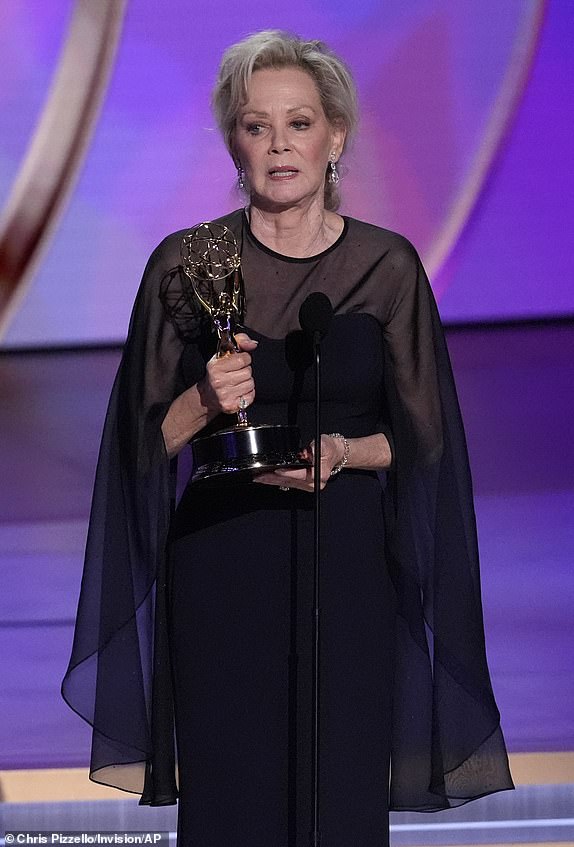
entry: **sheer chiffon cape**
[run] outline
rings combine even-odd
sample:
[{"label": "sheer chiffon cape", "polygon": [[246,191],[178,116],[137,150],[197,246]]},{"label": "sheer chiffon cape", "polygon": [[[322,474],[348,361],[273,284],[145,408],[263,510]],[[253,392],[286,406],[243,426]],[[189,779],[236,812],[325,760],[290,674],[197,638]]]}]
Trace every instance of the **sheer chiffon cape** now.
[{"label": "sheer chiffon cape", "polygon": [[[365,310],[379,320],[385,348],[385,371],[381,380],[395,457],[383,492],[387,541],[380,561],[387,561],[398,599],[390,790],[390,809],[429,811],[455,806],[480,796],[513,787],[486,660],[472,486],[463,427],[444,336],[430,287],[415,249],[400,235],[347,218],[344,233],[334,247],[317,257],[336,313]],[[142,804],[173,804],[177,796],[166,606],[166,562],[173,474],[162,439],[161,423],[173,399],[186,388],[182,365],[185,349],[203,350],[207,324],[190,297],[180,262],[181,231],[168,236],[151,255],[135,303],[123,356],[111,395],[98,462],[73,649],[61,692],[69,705],[93,727],[90,775],[93,780],[142,794]],[[247,296],[247,324],[262,332],[282,334],[295,327],[301,291],[269,300],[269,267],[289,281],[289,260],[278,268],[277,255],[255,243],[241,210],[219,220],[231,228],[241,245]]]}]

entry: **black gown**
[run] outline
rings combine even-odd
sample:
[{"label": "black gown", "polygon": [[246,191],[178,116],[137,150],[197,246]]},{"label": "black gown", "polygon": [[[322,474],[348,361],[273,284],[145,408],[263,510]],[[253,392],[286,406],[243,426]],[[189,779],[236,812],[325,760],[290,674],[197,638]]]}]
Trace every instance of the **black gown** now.
[{"label": "black gown", "polygon": [[[308,845],[312,817],[311,748],[313,564],[313,498],[306,493],[250,484],[207,491],[192,485],[187,490],[176,512],[171,543],[172,587],[170,604],[180,793],[179,837],[181,845]],[[321,603],[321,830],[325,845],[380,847],[386,840],[394,625],[394,593],[384,558],[384,522],[380,481],[375,472],[345,471],[330,481],[322,497],[322,557],[324,561]],[[341,430],[351,437],[368,435],[380,429],[382,388],[382,338],[379,323],[371,316],[357,313],[336,317],[323,347],[323,430]],[[313,371],[299,332],[275,341],[249,331],[261,343],[253,355],[257,400],[249,414],[254,423],[291,421],[300,425],[307,444],[313,429]],[[290,340],[301,355],[289,353]]]},{"label": "black gown", "polygon": [[[466,446],[447,353],[432,294],[416,252],[402,236],[348,218],[339,240],[321,255],[302,260],[279,256],[256,241],[241,210],[223,218],[240,243],[246,294],[245,326],[260,343],[252,358],[257,395],[249,417],[254,422],[297,422],[307,440],[312,430],[310,356],[298,328],[298,309],[309,292],[325,291],[336,313],[324,350],[324,432],[342,432],[350,438],[385,431],[393,447],[393,465],[385,482],[374,473],[345,470],[327,484],[324,494],[322,617],[321,807],[324,845],[385,844],[388,809],[435,810],[512,786],[485,656],[475,526]],[[93,724],[92,777],[144,794],[142,802],[165,804],[175,800],[171,697],[174,691],[180,782],[180,836],[182,844],[307,844],[310,822],[310,750],[312,514],[311,495],[253,484],[206,492],[190,486],[170,518],[170,471],[159,427],[173,398],[200,378],[216,343],[188,288],[179,263],[180,232],[168,237],[151,257],[132,317],[126,350],[113,391],[100,455],[73,654],[63,688],[68,703]]]}]

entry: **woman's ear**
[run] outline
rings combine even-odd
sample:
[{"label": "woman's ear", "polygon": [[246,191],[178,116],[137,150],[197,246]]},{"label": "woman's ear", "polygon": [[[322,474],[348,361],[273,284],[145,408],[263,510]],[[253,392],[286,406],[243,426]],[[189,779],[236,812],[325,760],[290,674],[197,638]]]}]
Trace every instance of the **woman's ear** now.
[{"label": "woman's ear", "polygon": [[335,162],[339,159],[342,154],[347,133],[346,129],[342,123],[335,123],[332,127],[331,150],[335,155]]}]

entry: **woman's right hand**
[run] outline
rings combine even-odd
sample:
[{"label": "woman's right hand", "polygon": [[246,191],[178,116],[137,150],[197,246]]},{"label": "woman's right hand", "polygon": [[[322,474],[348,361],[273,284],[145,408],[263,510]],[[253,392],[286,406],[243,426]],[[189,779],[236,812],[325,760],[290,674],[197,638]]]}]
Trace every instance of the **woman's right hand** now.
[{"label": "woman's right hand", "polygon": [[219,358],[214,355],[207,363],[205,376],[197,384],[202,403],[213,415],[221,413],[230,414],[238,412],[240,404],[240,397],[244,399],[246,406],[252,405],[255,395],[255,386],[252,374],[251,359],[250,351],[256,350],[258,342],[243,333],[238,333],[235,337],[241,352],[226,354]]}]

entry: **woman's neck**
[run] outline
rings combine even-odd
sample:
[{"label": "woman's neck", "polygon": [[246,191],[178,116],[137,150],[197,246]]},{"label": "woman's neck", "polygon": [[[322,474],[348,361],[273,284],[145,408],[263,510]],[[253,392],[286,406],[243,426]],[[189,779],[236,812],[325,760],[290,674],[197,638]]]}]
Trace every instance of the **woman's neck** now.
[{"label": "woman's neck", "polygon": [[293,207],[276,211],[264,209],[252,203],[248,210],[248,214],[251,230],[259,241],[274,251],[284,255],[296,258],[303,258],[321,253],[333,244],[342,233],[344,222],[340,216],[315,204],[305,208]]}]

